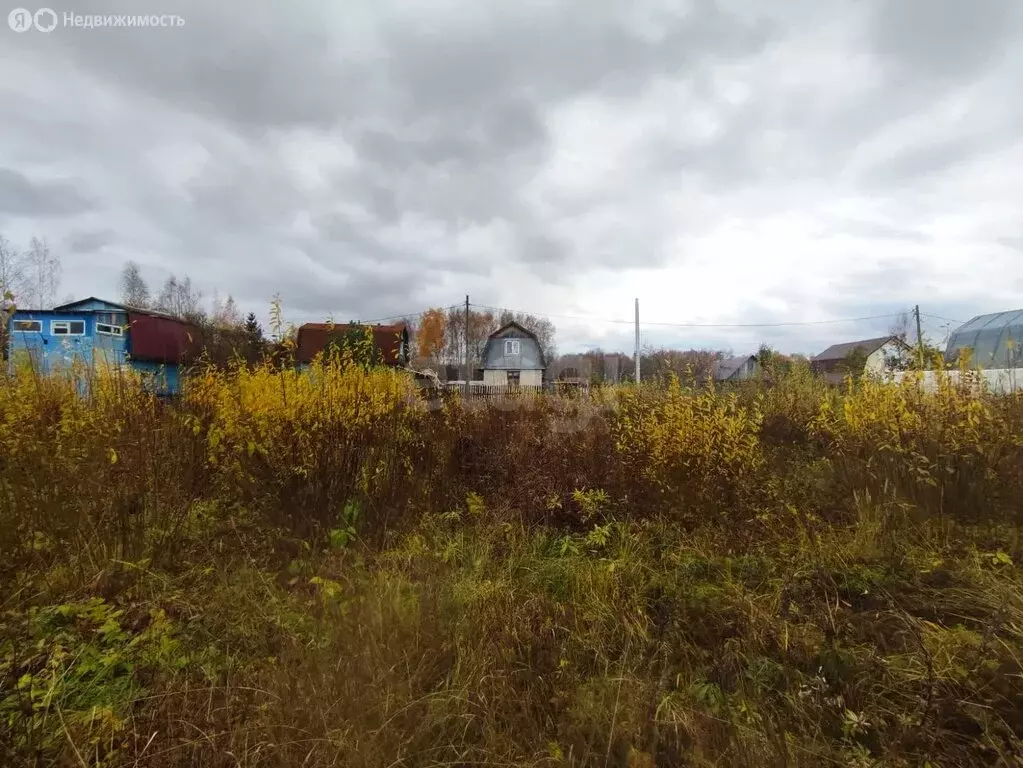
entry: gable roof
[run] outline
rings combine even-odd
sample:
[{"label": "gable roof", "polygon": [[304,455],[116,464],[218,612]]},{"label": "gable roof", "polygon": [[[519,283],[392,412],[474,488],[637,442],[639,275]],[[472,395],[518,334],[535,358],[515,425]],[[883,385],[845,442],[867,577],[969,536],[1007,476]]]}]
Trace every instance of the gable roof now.
[{"label": "gable roof", "polygon": [[724,358],[716,363],[714,374],[715,380],[721,381],[726,380],[740,370],[745,364],[751,360],[756,360],[756,355],[747,355],[745,356],[736,356]]},{"label": "gable roof", "polygon": [[[492,344],[496,343],[508,338],[525,338],[533,341],[536,347],[539,365],[539,370],[545,370],[548,364],[538,338],[534,333],[516,321],[509,321],[489,335],[484,346],[483,355],[484,362],[488,359]],[[507,331],[512,329],[516,330],[521,333],[521,336],[501,336]]]},{"label": "gable roof", "polygon": [[[142,307],[137,307],[118,302],[112,302],[99,297],[91,296],[54,307],[50,312],[66,312],[119,311],[132,313],[138,315],[145,315],[173,320],[190,325],[195,325],[191,321],[185,320],[169,313],[158,310]],[[81,305],[86,305],[92,303],[98,303],[106,306],[101,309],[81,309]]]},{"label": "gable roof", "polygon": [[865,356],[872,354],[886,344],[893,341],[897,342],[903,346],[909,346],[894,336],[888,336],[843,343],[833,345],[811,359],[817,362],[843,360],[850,354],[860,348]]},{"label": "gable roof", "polygon": [[501,334],[509,329],[514,328],[520,331],[526,336],[539,344],[538,337],[531,331],[516,321],[509,321],[490,334],[488,340],[499,338]]},{"label": "gable roof", "polygon": [[106,305],[113,310],[127,311],[129,307],[123,304],[117,302],[113,302],[94,296],[90,296],[85,298],[77,300],[53,307],[53,311],[60,311],[73,310],[84,304],[92,302],[98,302]]},{"label": "gable roof", "polygon": [[[327,323],[306,323],[299,328],[296,341],[296,361],[300,363],[310,363],[314,357],[325,349],[331,336],[345,333],[354,328],[368,327],[358,323],[333,324]],[[402,362],[399,358],[398,336],[404,334],[407,340],[407,327],[403,322],[393,324],[367,326],[371,329],[374,345],[380,353],[384,364],[394,366]]]}]

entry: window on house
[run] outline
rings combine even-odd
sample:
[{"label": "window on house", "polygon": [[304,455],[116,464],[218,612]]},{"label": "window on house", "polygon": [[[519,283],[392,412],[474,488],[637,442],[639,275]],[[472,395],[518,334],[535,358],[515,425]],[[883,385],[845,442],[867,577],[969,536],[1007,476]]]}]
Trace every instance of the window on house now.
[{"label": "window on house", "polygon": [[96,328],[96,333],[104,335],[119,336],[123,336],[123,330],[121,326],[104,323],[97,323]]},{"label": "window on house", "polygon": [[126,324],[126,314],[122,312],[99,312],[95,314],[95,316],[97,323],[100,323],[108,325],[123,326]]},{"label": "window on house", "polygon": [[42,328],[41,321],[33,320],[15,320],[13,324],[13,330],[16,332],[41,332]]},{"label": "window on house", "polygon": [[516,339],[510,339],[505,341],[505,355],[520,355],[520,341]]},{"label": "window on house", "polygon": [[51,321],[51,335],[64,335],[77,336],[84,335],[84,321]]}]

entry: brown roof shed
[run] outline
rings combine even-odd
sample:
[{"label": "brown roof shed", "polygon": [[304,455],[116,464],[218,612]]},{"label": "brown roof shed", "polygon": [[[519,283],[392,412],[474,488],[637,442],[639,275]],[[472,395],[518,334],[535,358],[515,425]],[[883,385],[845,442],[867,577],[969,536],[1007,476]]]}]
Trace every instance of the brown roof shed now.
[{"label": "brown roof shed", "polygon": [[[338,339],[350,331],[364,326],[353,324],[306,323],[298,329],[296,347],[296,362],[308,364],[318,354],[324,351],[332,339]],[[407,365],[409,356],[409,336],[407,327],[403,322],[394,324],[370,326],[375,347],[379,352],[384,365],[391,366]]]},{"label": "brown roof shed", "polygon": [[166,315],[129,309],[128,316],[130,327],[128,337],[128,350],[132,359],[170,365],[190,363],[196,358],[202,347],[202,335],[199,327],[194,324]]}]

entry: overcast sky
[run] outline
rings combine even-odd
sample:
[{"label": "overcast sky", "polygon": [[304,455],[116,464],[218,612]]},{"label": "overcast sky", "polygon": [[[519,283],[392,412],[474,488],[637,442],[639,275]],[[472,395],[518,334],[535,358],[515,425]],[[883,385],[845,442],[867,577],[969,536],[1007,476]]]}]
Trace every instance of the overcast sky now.
[{"label": "overcast sky", "polygon": [[[183,27],[31,30],[20,34],[0,25],[0,232],[17,242],[44,235],[64,261],[61,295],[117,297],[117,273],[128,258],[138,261],[155,289],[171,272],[190,275],[208,295],[217,289],[263,317],[275,292],[291,321],[384,317],[465,301],[552,314],[562,351],[632,345],[629,325],[573,317],[629,320],[638,296],[644,321],[721,324],[802,322],[893,314],[920,302],[925,313],[955,320],[1023,305],[1023,7],[1019,0],[699,0],[516,2],[480,0],[194,0],[78,1],[55,12],[178,14]],[[890,323],[885,320],[761,329],[643,327],[644,343],[753,349],[764,340],[789,351],[815,352],[833,342],[882,334]],[[928,315],[924,325],[943,340],[943,320]]]}]

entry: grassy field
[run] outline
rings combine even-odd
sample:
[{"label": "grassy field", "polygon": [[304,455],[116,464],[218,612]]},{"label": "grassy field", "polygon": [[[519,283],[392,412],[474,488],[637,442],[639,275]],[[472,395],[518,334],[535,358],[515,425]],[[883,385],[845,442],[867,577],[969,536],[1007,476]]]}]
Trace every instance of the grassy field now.
[{"label": "grassy field", "polygon": [[1023,551],[1023,397],[972,397],[948,385],[933,393],[866,382],[843,394],[824,387],[805,371],[726,393],[689,390],[674,382],[602,391],[587,399],[528,397],[502,406],[424,402],[405,378],[391,371],[321,366],[305,376],[262,369],[196,376],[180,404],[157,403],[129,379],[98,377],[85,399],[66,381],[23,373],[0,381],[0,764],[90,766],[623,766],[1022,765],[1023,739]]}]

